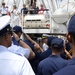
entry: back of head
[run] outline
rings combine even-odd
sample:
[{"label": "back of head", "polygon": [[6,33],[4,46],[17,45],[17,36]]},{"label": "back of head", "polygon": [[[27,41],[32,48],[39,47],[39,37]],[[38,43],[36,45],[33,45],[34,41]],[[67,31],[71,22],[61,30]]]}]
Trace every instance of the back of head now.
[{"label": "back of head", "polygon": [[68,32],[74,34],[75,34],[75,15],[73,15],[70,20],[68,26]]},{"label": "back of head", "polygon": [[18,32],[22,33],[22,28],[21,27],[16,25],[16,26],[13,27],[13,29],[15,33],[20,33]]},{"label": "back of head", "polygon": [[23,4],[23,7],[26,7],[26,4]]},{"label": "back of head", "polygon": [[[75,43],[75,13],[71,18],[68,25],[68,32],[73,38]],[[69,38],[68,41],[70,42],[72,41],[69,41]]]},{"label": "back of head", "polygon": [[51,43],[51,47],[55,50],[62,51],[62,50],[64,47],[64,41],[60,38],[56,38],[52,40]]}]

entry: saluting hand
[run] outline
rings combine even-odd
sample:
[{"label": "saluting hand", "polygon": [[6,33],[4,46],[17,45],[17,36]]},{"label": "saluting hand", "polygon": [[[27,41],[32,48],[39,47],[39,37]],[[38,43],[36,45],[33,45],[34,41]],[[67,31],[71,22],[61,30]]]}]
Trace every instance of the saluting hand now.
[{"label": "saluting hand", "polygon": [[14,32],[13,33],[13,37],[18,41],[20,39],[18,35]]}]

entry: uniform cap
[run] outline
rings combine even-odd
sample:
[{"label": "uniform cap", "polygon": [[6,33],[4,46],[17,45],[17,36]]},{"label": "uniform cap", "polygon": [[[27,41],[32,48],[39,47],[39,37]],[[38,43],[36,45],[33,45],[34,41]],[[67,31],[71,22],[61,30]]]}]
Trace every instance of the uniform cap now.
[{"label": "uniform cap", "polygon": [[62,44],[64,44],[63,40],[59,38],[56,38],[52,40],[51,43],[52,48],[60,49],[64,47],[64,45]]},{"label": "uniform cap", "polygon": [[14,32],[18,33],[19,32],[23,33],[22,32],[22,28],[21,27],[16,25],[16,26],[13,27]]},{"label": "uniform cap", "polygon": [[51,36],[49,37],[48,38],[48,42],[47,40],[48,46],[51,46],[51,41],[56,37]]},{"label": "uniform cap", "polygon": [[73,33],[75,33],[75,15],[73,15],[70,20],[68,26],[68,32]]},{"label": "uniform cap", "polygon": [[10,21],[10,16],[6,16],[8,15],[0,17],[0,36],[4,35],[6,32],[11,32],[12,30],[9,23]]}]

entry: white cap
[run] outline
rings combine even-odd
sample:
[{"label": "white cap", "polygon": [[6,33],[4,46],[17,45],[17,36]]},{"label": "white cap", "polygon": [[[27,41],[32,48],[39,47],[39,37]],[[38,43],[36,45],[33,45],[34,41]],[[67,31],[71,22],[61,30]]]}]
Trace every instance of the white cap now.
[{"label": "white cap", "polygon": [[7,15],[5,16],[0,17],[0,31],[8,25],[10,21],[10,16]]},{"label": "white cap", "polygon": [[6,32],[11,32],[12,31],[12,27],[11,29],[9,22],[10,24],[10,16],[4,16],[0,17],[0,36],[4,35]]}]

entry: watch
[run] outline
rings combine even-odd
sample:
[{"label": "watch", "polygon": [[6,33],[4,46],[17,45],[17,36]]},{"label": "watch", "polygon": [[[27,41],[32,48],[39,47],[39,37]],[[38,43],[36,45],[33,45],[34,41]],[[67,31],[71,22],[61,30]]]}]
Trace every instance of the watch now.
[{"label": "watch", "polygon": [[19,44],[20,40],[23,40],[21,39],[20,39],[17,41]]}]

